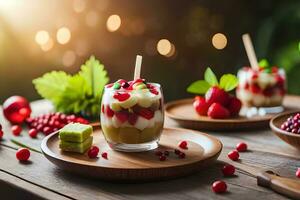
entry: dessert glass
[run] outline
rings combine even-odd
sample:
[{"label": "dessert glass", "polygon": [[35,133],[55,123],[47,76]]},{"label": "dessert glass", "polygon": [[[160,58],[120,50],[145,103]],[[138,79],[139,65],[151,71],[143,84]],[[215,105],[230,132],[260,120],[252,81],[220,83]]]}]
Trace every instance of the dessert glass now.
[{"label": "dessert glass", "polygon": [[122,83],[125,81],[121,80],[113,84],[110,84],[105,87],[102,99],[101,112],[101,126],[106,140],[111,148],[115,150],[130,152],[134,152],[145,151],[157,148],[159,139],[163,129],[164,118],[163,97],[162,91],[160,85],[156,83],[149,83],[133,81]]},{"label": "dessert glass", "polygon": [[246,107],[262,107],[266,108],[275,107],[281,107],[283,99],[286,89],[286,78],[284,69],[280,69],[276,67],[269,68],[267,69],[261,68],[258,70],[253,69],[249,67],[243,67],[238,73],[239,84],[236,91],[238,97]]}]

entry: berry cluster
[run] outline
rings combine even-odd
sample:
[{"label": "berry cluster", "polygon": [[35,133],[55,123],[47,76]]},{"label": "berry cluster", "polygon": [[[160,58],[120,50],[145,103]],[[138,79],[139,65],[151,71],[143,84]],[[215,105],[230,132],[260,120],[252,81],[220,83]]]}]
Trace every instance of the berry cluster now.
[{"label": "berry cluster", "polygon": [[298,113],[293,116],[291,116],[282,124],[280,128],[285,131],[297,134],[300,134],[300,113]]},{"label": "berry cluster", "polygon": [[[164,151],[157,150],[155,153],[156,156],[158,156],[160,161],[165,161],[170,154],[170,152],[166,150]],[[174,149],[174,154],[178,156],[178,158],[181,158],[182,159],[186,157],[186,154],[178,149]],[[188,145],[187,141],[181,141],[178,145],[179,148],[187,150],[188,149]]]},{"label": "berry cluster", "polygon": [[85,119],[81,117],[77,117],[74,115],[67,115],[62,113],[56,112],[57,113],[52,113],[41,115],[37,117],[31,118],[27,118],[26,121],[27,124],[30,129],[28,134],[32,137],[36,137],[37,133],[40,132],[44,133],[46,135],[58,130],[63,127],[67,124],[72,122],[76,123],[75,122],[84,124],[88,124],[89,122]]},{"label": "berry cluster", "polygon": [[213,86],[206,92],[205,97],[196,96],[193,105],[196,111],[199,115],[206,116],[217,119],[223,119],[238,115],[242,105],[240,100],[237,98],[230,95],[225,91],[217,86]]}]

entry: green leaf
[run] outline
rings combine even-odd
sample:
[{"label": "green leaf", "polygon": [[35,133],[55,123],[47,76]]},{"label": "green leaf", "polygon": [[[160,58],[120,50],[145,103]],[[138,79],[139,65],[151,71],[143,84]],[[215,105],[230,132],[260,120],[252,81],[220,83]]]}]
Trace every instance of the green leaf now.
[{"label": "green leaf", "polygon": [[263,59],[259,61],[258,65],[263,68],[267,68],[270,67],[269,63],[267,59]]},{"label": "green leaf", "polygon": [[212,86],[216,86],[218,85],[218,81],[214,73],[211,69],[211,68],[208,67],[205,72],[204,77],[205,81],[211,85]]},{"label": "green leaf", "polygon": [[45,74],[41,77],[33,80],[33,83],[37,91],[42,97],[50,100],[54,102],[59,101],[59,99],[62,93],[64,93],[65,87],[66,87],[68,82],[71,77],[64,72],[62,71],[55,71]]},{"label": "green leaf", "polygon": [[230,91],[237,87],[238,83],[238,80],[236,76],[232,74],[226,74],[222,76],[220,80],[220,87],[226,91]]},{"label": "green leaf", "polygon": [[204,80],[200,80],[193,82],[187,89],[188,92],[196,94],[205,94],[210,87],[210,84],[208,83]]}]

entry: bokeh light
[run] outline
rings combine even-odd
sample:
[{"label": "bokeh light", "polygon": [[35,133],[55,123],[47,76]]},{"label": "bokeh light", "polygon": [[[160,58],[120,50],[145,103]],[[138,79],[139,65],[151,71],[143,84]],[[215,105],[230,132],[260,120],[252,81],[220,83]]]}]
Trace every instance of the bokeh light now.
[{"label": "bokeh light", "polygon": [[41,45],[41,49],[46,52],[47,51],[51,50],[53,48],[54,44],[52,37],[51,39],[50,37],[46,44]]},{"label": "bokeh light", "polygon": [[75,12],[80,13],[84,11],[86,6],[86,4],[85,0],[74,0],[73,3],[73,8]]},{"label": "bokeh light", "polygon": [[87,25],[90,27],[95,27],[97,24],[99,20],[99,16],[97,12],[95,11],[89,11],[86,16],[85,20]]},{"label": "bokeh light", "polygon": [[58,43],[63,44],[65,44],[69,42],[71,38],[71,34],[70,30],[66,27],[60,27],[62,28],[58,29],[56,36]]},{"label": "bokeh light", "polygon": [[117,31],[120,28],[121,24],[121,20],[120,16],[116,15],[111,15],[107,20],[107,21],[106,25],[108,30],[111,32]]},{"label": "bokeh light", "polygon": [[70,50],[66,51],[63,55],[62,60],[63,65],[67,67],[69,67],[73,65],[74,65],[74,64],[76,60],[76,55],[74,51]]},{"label": "bokeh light", "polygon": [[220,50],[225,48],[227,45],[227,39],[225,35],[221,33],[219,33],[215,34],[212,38],[212,44],[215,48]]},{"label": "bokeh light", "polygon": [[165,56],[169,54],[170,53],[172,49],[172,45],[170,41],[166,39],[162,39],[158,41],[157,46],[157,50],[160,54]]},{"label": "bokeh light", "polygon": [[176,51],[175,45],[173,44],[171,44],[171,49],[167,55],[164,56],[169,57],[173,57],[175,55]]},{"label": "bokeh light", "polygon": [[43,30],[39,31],[38,31],[35,36],[35,40],[37,44],[41,45],[45,45],[48,41],[50,37],[48,32]]}]

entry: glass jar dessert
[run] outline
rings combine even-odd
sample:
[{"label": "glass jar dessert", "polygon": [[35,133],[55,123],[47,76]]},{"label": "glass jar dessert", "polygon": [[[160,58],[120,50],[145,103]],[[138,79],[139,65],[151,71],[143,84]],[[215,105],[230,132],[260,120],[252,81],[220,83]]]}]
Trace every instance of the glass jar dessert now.
[{"label": "glass jar dessert", "polygon": [[280,107],[282,104],[283,98],[285,94],[286,88],[286,78],[284,69],[276,67],[266,68],[253,69],[249,67],[243,67],[238,73],[239,84],[236,91],[237,96],[242,102],[244,106],[251,107]]},{"label": "glass jar dessert", "polygon": [[160,136],[163,129],[164,118],[163,99],[162,91],[160,85],[156,83],[146,83],[144,79],[136,79],[138,80],[131,81],[119,80],[114,83],[106,85],[102,99],[101,112],[101,126],[106,140],[112,149],[122,151],[130,152],[145,151],[153,149],[157,147]]}]

